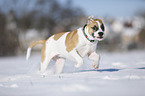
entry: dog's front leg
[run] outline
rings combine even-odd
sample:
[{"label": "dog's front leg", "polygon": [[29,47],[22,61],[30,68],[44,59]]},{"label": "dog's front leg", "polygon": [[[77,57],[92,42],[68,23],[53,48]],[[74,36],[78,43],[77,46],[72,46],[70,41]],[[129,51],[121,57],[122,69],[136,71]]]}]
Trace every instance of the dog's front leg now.
[{"label": "dog's front leg", "polygon": [[100,61],[99,63],[100,60],[100,56],[95,52],[90,52],[92,53],[88,53],[89,59],[92,60],[93,60],[93,66],[96,70],[97,68],[98,70],[99,66]]},{"label": "dog's front leg", "polygon": [[83,64],[83,60],[81,56],[80,55],[77,50],[72,50],[70,53],[73,58],[74,58],[76,62],[75,67],[78,68]]}]

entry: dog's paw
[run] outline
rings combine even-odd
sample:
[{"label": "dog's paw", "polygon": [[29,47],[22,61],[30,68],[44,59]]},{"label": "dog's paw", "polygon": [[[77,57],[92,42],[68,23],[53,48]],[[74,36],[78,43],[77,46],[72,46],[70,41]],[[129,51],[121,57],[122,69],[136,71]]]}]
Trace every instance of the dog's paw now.
[{"label": "dog's paw", "polygon": [[75,67],[78,68],[82,65],[80,64],[75,64]]},{"label": "dog's paw", "polygon": [[99,68],[98,65],[93,65],[94,70],[95,69],[98,69]]}]

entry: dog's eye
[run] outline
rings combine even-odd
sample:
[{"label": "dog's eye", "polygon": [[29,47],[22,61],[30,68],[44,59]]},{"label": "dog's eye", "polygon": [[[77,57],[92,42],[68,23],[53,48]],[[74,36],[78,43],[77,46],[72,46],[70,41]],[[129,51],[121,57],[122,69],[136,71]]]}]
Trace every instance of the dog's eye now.
[{"label": "dog's eye", "polygon": [[103,32],[105,29],[104,25],[102,23],[101,28]]},{"label": "dog's eye", "polygon": [[99,30],[97,29],[99,28],[95,25],[95,26],[91,28],[96,31]]}]

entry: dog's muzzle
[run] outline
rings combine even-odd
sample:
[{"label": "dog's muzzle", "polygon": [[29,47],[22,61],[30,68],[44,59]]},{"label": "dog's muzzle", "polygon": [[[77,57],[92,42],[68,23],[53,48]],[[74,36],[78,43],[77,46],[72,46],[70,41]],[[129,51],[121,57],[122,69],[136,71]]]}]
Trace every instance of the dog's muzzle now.
[{"label": "dog's muzzle", "polygon": [[98,40],[100,41],[104,39],[104,32],[99,32],[98,31],[97,36],[95,36],[97,40]]},{"label": "dog's muzzle", "polygon": [[102,37],[104,33],[102,32],[100,32],[98,33],[100,37]]}]

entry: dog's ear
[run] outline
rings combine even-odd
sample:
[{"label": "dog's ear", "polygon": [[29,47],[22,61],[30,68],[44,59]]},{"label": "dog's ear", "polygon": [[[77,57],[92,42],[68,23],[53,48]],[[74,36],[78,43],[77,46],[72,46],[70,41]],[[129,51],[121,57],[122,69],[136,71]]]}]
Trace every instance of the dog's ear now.
[{"label": "dog's ear", "polygon": [[94,22],[93,18],[94,20],[94,16],[89,16],[88,19],[88,24],[92,23],[93,22]]},{"label": "dog's ear", "polygon": [[93,16],[89,16],[88,19],[89,20],[93,19],[95,17]]},{"label": "dog's ear", "polygon": [[103,23],[101,19],[94,19],[94,21],[98,21],[102,24]]}]

